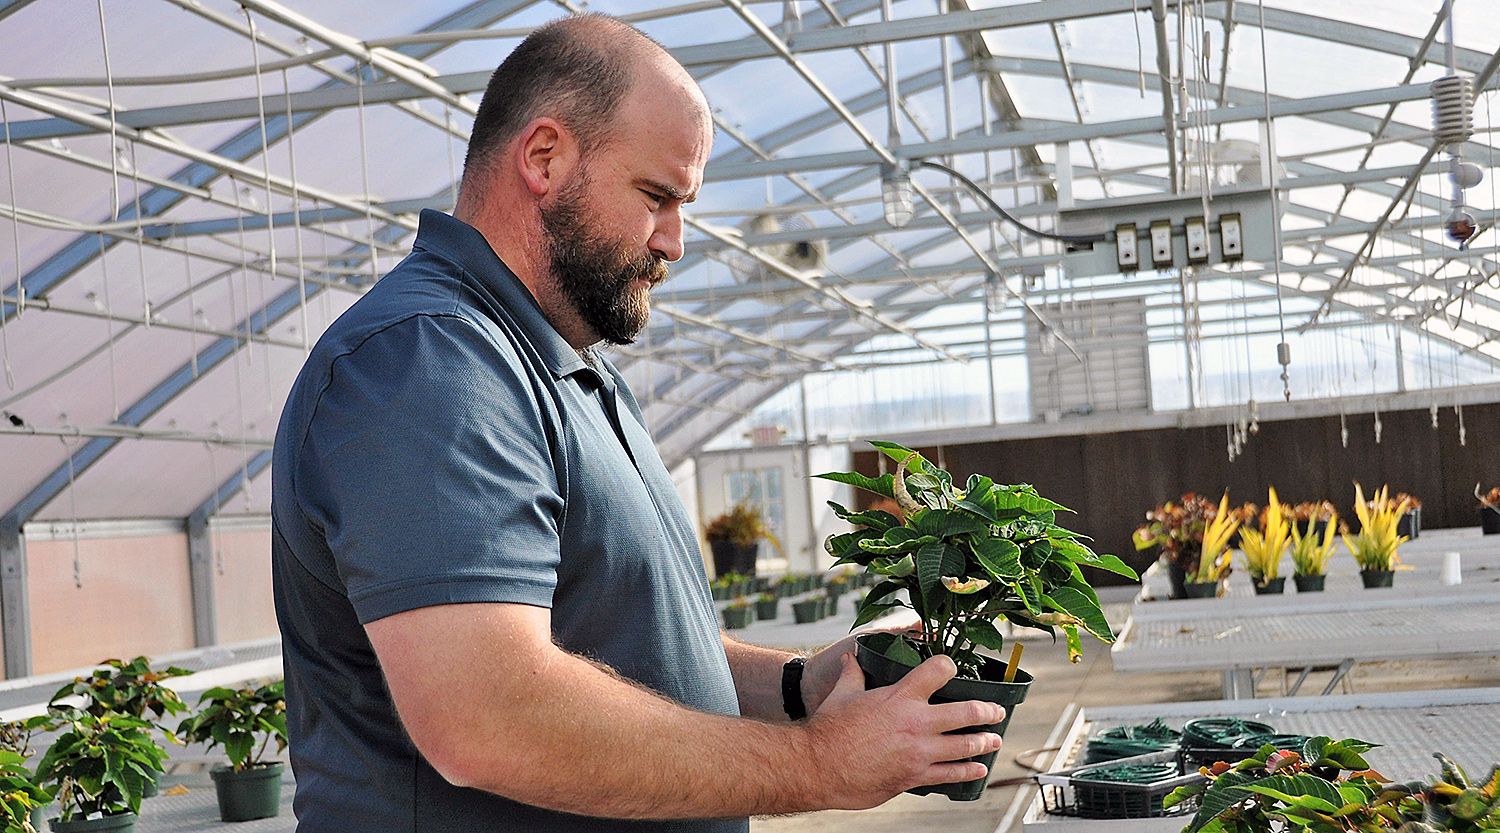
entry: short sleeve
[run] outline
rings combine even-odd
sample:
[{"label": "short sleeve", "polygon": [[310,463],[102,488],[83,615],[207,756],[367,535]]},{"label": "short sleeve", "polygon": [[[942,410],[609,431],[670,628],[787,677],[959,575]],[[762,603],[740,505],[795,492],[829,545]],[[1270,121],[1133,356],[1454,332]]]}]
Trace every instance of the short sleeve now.
[{"label": "short sleeve", "polygon": [[455,316],[417,315],[376,332],[332,364],[328,384],[320,394],[294,465],[297,501],[310,520],[321,527],[347,595],[362,624],[414,608],[455,603],[510,602],[550,607],[560,558],[559,534],[564,504],[548,433],[532,382],[515,349],[501,345],[473,323]]}]

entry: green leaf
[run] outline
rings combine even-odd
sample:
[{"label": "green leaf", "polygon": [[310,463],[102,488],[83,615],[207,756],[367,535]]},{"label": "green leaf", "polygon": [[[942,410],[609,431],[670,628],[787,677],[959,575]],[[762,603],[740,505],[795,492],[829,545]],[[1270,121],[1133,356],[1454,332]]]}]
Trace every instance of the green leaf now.
[{"label": "green leaf", "polygon": [[971,513],[988,523],[997,525],[1002,522],[993,510],[985,505],[982,498],[975,498],[971,496],[954,502],[955,507]]},{"label": "green leaf", "polygon": [[1251,794],[1240,789],[1240,785],[1253,781],[1253,777],[1237,772],[1232,771],[1219,776],[1206,790],[1201,799],[1199,809],[1188,826],[1184,828],[1183,833],[1198,833],[1228,810],[1246,800]]},{"label": "green leaf", "polygon": [[1344,770],[1356,771],[1370,769],[1369,765],[1362,754],[1379,746],[1355,739],[1345,739],[1326,743],[1317,757],[1304,756],[1304,760],[1315,766],[1337,766]]},{"label": "green leaf", "polygon": [[828,554],[849,563],[867,564],[874,554],[866,558],[866,552],[859,547],[860,542],[866,540],[879,540],[882,536],[880,532],[867,529],[859,529],[854,531],[831,536],[825,541],[824,547]]},{"label": "green leaf", "polygon": [[893,482],[893,475],[886,474],[876,478],[872,478],[857,472],[833,472],[815,475],[816,478],[828,480],[845,484],[889,498],[894,499]]},{"label": "green leaf", "polygon": [[248,759],[253,747],[254,737],[247,732],[234,732],[225,744],[226,753],[232,763],[237,767],[241,767]]},{"label": "green leaf", "polygon": [[901,525],[901,521],[890,513],[876,509],[854,512],[833,501],[826,501],[839,518],[855,525],[874,529],[882,533],[892,527]]},{"label": "green leaf", "polygon": [[861,605],[856,618],[850,629],[852,630],[877,619],[884,615],[891,610],[904,605],[900,601],[873,602],[867,602]]},{"label": "green leaf", "polygon": [[963,633],[964,638],[978,645],[998,651],[1004,647],[1004,637],[991,620],[980,620],[972,620],[964,624]]},{"label": "green leaf", "polygon": [[896,443],[883,441],[870,441],[870,445],[880,451],[888,457],[898,463],[904,463],[916,451]]},{"label": "green leaf", "polygon": [[1205,792],[1207,784],[1202,783],[1194,783],[1174,788],[1163,800],[1163,808],[1168,809],[1200,796]]},{"label": "green leaf", "polygon": [[1070,511],[1066,507],[1042,497],[1030,485],[998,486],[988,494],[992,505],[997,511],[1020,509],[1031,515],[1038,515],[1055,510]]},{"label": "green leaf", "polygon": [[909,554],[893,561],[886,559],[878,559],[871,563],[870,567],[871,571],[881,575],[890,576],[894,578],[902,578],[910,576],[915,572],[915,567],[913,556]]},{"label": "green leaf", "polygon": [[1020,561],[1020,548],[1012,541],[1000,538],[982,538],[973,542],[973,548],[976,559],[994,580],[1006,581],[1018,579],[1024,574]]},{"label": "green leaf", "polygon": [[1080,620],[1085,628],[1096,637],[1107,643],[1114,642],[1114,635],[1097,601],[1074,587],[1063,586],[1054,588],[1051,594],[1043,595],[1043,601],[1054,610],[1066,613]]},{"label": "green leaf", "polygon": [[898,555],[914,552],[923,546],[938,540],[935,536],[923,535],[905,527],[896,527],[889,530],[880,538],[860,541],[858,546],[867,552],[885,556]]},{"label": "green leaf", "polygon": [[935,540],[925,544],[916,552],[915,557],[919,586],[924,597],[928,596],[934,592],[935,588],[940,587],[940,578],[942,574],[942,569],[948,547]]},{"label": "green leaf", "polygon": [[1329,781],[1307,774],[1298,774],[1290,776],[1275,775],[1264,778],[1242,785],[1242,789],[1258,794],[1272,797],[1296,806],[1314,809],[1327,813],[1334,813],[1345,803],[1337,790]]},{"label": "green leaf", "polygon": [[901,664],[914,667],[922,662],[922,657],[909,643],[905,638],[898,637],[882,652],[890,659]]},{"label": "green leaf", "polygon": [[939,509],[926,512],[914,523],[916,530],[925,535],[935,536],[939,538],[949,538],[953,536],[987,532],[987,526],[985,522],[971,515],[960,512]]},{"label": "green leaf", "polygon": [[977,501],[983,499],[994,486],[993,480],[985,475],[973,474],[968,479],[964,488],[966,499]]},{"label": "green leaf", "polygon": [[1140,579],[1137,572],[1115,555],[1097,555],[1087,546],[1073,539],[1059,539],[1050,539],[1054,550],[1061,553],[1076,563],[1085,565],[1116,574],[1134,580]]}]

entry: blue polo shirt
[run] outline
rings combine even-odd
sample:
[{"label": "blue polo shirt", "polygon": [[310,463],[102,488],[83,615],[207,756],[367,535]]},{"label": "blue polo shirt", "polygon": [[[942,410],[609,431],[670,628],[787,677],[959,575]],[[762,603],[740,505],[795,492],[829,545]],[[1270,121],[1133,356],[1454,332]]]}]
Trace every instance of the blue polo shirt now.
[{"label": "blue polo shirt", "polygon": [[[603,662],[624,676],[696,710],[736,716],[737,702],[693,527],[646,429],[638,405],[618,371],[604,359],[591,369],[550,325],[532,296],[474,228],[440,212],[424,211],[412,253],[333,324],[318,341],[289,395],[277,434],[273,462],[273,581],[286,673],[290,743],[300,833],[388,830],[439,833],[490,831],[745,831],[746,819],[642,823],[564,815],[448,783],[422,758],[403,730],[362,625],[396,613],[432,605],[499,602],[550,607],[554,640],[564,649]],[[506,674],[507,656],[496,646],[493,672]],[[475,722],[506,719],[477,713]]]}]

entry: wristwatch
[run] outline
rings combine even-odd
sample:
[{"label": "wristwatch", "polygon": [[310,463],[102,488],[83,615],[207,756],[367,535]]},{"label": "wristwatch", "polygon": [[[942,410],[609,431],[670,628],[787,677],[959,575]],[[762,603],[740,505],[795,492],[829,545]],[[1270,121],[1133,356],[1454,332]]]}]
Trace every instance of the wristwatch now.
[{"label": "wristwatch", "polygon": [[783,666],[782,681],[782,694],[784,710],[790,719],[794,721],[803,719],[807,717],[807,713],[801,690],[801,683],[806,663],[806,657],[797,656],[787,661]]}]

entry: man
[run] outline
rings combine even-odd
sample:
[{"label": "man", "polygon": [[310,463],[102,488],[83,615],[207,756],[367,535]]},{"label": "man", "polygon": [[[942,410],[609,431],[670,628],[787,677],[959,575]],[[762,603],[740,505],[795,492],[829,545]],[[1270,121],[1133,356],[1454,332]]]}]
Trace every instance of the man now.
[{"label": "man", "polygon": [[598,342],[628,343],[647,322],[649,291],[683,253],[681,209],[697,195],[713,131],[703,95],[686,72],[646,36],[610,17],[582,16],[555,22],[533,33],[495,72],[477,116],[455,217],[424,211],[413,253],[324,333],[290,395],[277,436],[273,477],[274,582],[283,640],[299,831],[512,831],[639,830],[744,831],[748,814],[872,807],[915,785],[982,778],[983,765],[953,761],[999,748],[997,735],[942,733],[999,719],[1000,707],[978,703],[928,705],[928,698],[955,673],[948,658],[930,659],[896,686],[866,693],[847,640],[809,657],[804,674],[790,654],[740,644],[720,635],[692,526],[621,376],[591,348]]}]

